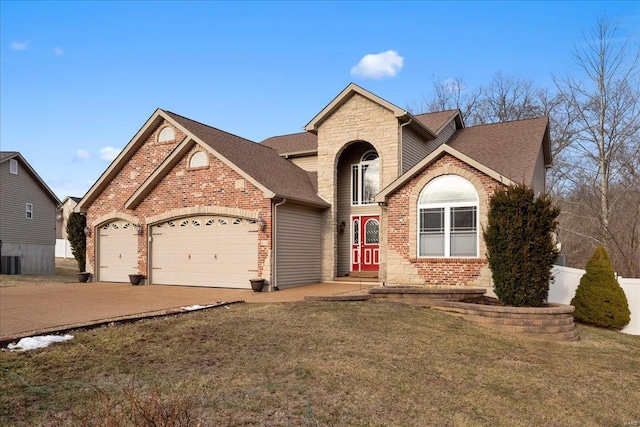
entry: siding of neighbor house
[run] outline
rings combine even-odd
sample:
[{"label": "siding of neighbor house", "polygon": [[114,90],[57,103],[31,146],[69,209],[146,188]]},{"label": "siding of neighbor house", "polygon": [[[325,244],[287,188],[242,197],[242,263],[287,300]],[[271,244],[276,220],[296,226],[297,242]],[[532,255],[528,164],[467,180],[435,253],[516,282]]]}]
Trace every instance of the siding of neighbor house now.
[{"label": "siding of neighbor house", "polygon": [[406,172],[418,163],[441,145],[447,141],[455,131],[455,121],[451,120],[440,132],[435,140],[425,141],[410,129],[403,128],[402,135],[402,173]]},{"label": "siding of neighbor house", "polygon": [[276,282],[279,288],[283,288],[310,283],[317,283],[321,281],[321,228],[320,211],[298,205],[285,204],[277,208],[276,217],[277,224],[276,229],[277,236],[276,243]]},{"label": "siding of neighbor house", "polygon": [[[21,256],[22,274],[53,274],[55,258],[55,220],[56,204],[29,172],[22,162],[18,158],[18,175],[11,174],[9,170],[10,161],[6,161],[0,164],[0,240],[2,240],[2,255]],[[26,203],[31,203],[33,207],[33,219],[26,219]]]},{"label": "siding of neighbor house", "polygon": [[317,155],[308,156],[291,158],[291,162],[303,169],[309,172],[318,172],[318,160]]}]

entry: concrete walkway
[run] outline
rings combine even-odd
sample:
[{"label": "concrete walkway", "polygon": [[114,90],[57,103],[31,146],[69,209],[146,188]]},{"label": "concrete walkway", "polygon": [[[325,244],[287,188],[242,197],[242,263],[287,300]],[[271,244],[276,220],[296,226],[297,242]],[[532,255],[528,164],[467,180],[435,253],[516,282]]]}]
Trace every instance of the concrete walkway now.
[{"label": "concrete walkway", "polygon": [[256,293],[250,290],[242,290],[173,286],[134,286],[122,283],[61,283],[30,286],[4,287],[0,289],[0,342],[5,342],[16,338],[77,327],[82,327],[129,318],[136,318],[180,312],[183,306],[216,304],[223,302],[272,303],[302,301],[305,296],[323,296],[355,292],[370,287],[356,282],[339,282],[308,285],[272,292]]}]

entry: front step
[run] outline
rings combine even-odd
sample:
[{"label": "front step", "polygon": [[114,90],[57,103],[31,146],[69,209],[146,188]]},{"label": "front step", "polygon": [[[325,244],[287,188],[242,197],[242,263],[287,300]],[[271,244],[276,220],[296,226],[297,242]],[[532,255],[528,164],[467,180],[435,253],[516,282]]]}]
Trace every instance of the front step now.
[{"label": "front step", "polygon": [[380,272],[376,271],[352,271],[349,273],[349,277],[358,278],[378,278],[379,274],[378,273]]},{"label": "front step", "polygon": [[347,276],[343,277],[335,277],[332,282],[343,283],[357,283],[362,285],[379,286],[382,284],[377,277],[370,278],[364,277],[356,277]]}]

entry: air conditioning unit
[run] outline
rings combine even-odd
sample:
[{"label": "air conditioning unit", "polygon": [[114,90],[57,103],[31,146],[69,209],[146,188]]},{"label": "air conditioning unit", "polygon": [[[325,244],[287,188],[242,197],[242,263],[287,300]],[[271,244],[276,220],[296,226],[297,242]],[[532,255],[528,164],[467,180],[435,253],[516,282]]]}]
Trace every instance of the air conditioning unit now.
[{"label": "air conditioning unit", "polygon": [[21,274],[21,256],[1,256],[0,260],[1,274]]}]

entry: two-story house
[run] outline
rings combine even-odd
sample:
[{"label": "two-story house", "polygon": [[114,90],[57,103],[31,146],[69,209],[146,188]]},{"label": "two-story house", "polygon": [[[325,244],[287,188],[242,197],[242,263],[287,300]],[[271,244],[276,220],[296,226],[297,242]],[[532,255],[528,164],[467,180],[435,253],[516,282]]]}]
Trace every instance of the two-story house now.
[{"label": "two-story house", "polygon": [[548,120],[543,118],[465,128],[458,110],[414,115],[351,83],[309,122],[302,133],[270,138],[258,144],[161,109],[155,112],[78,204],[78,209],[85,212],[91,232],[87,243],[89,264],[100,281],[127,281],[127,274],[139,272],[148,276],[148,283],[249,288],[249,278],[263,277],[273,286],[282,288],[355,275],[390,284],[445,284],[489,286],[490,280],[481,229],[486,222],[489,196],[495,189],[518,181],[544,192],[546,168],[551,165]]},{"label": "two-story house", "polygon": [[57,197],[19,152],[2,151],[0,155],[0,249],[3,274],[55,274],[55,269],[56,207],[60,202]]}]

